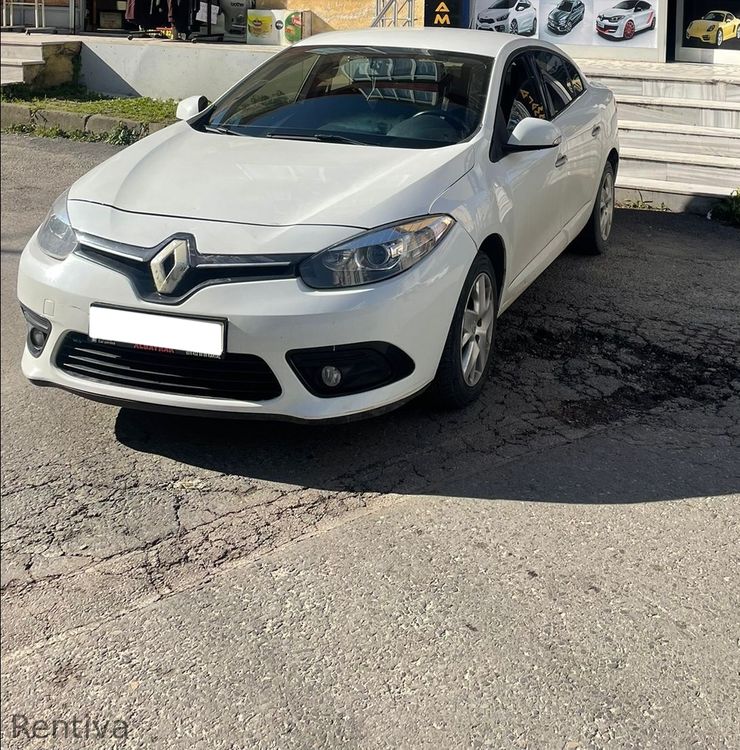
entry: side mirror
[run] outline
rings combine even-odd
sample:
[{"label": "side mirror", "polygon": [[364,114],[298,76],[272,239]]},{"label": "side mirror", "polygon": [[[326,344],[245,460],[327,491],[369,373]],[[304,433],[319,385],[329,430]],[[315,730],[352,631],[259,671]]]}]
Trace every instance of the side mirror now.
[{"label": "side mirror", "polygon": [[514,128],[505,147],[505,151],[523,151],[553,148],[560,145],[562,141],[562,134],[558,127],[549,121],[536,118],[528,117],[521,120]]},{"label": "side mirror", "polygon": [[204,110],[208,105],[208,101],[206,97],[202,95],[196,95],[183,99],[178,103],[176,111],[176,118],[180,120],[187,120],[195,116]]}]

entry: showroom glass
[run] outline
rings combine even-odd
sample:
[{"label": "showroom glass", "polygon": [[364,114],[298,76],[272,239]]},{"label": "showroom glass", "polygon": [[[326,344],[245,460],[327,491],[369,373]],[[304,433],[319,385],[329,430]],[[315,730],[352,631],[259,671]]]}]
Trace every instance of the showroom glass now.
[{"label": "showroom glass", "polygon": [[542,81],[548,92],[552,107],[552,117],[556,117],[561,112],[575,99],[583,93],[584,89],[583,81],[574,66],[568,61],[556,53],[544,51],[534,52],[535,61]]},{"label": "showroom glass", "polygon": [[274,138],[346,142],[383,146],[422,148],[440,147],[460,142],[471,136],[480,125],[488,90],[493,58],[456,53],[402,48],[398,49],[370,47],[296,47],[276,56],[216,103],[206,119],[195,126],[222,133]]}]

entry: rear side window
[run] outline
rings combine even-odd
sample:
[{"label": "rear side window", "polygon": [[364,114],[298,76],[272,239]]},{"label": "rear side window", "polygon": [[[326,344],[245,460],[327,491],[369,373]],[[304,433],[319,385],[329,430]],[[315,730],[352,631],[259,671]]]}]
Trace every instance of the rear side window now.
[{"label": "rear side window", "polygon": [[534,59],[544,87],[548,94],[552,107],[552,118],[556,117],[560,113],[574,100],[584,92],[584,83],[574,66],[566,59],[554,52],[541,50],[534,53]]}]

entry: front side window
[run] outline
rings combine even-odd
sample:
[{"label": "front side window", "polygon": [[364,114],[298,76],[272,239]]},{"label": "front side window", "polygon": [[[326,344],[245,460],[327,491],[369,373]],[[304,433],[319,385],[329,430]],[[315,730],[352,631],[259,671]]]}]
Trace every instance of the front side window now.
[{"label": "front side window", "polygon": [[428,148],[445,146],[465,140],[479,128],[485,106],[493,59],[472,55],[424,50],[368,47],[295,47],[276,56],[216,103],[207,117],[197,125],[208,131],[246,136],[303,140],[336,141],[391,147]]},{"label": "front side window", "polygon": [[584,89],[583,81],[574,66],[564,58],[555,53],[544,51],[537,51],[534,55],[538,71],[549,96],[553,108],[552,116],[555,117],[561,112],[575,99],[583,93]]},{"label": "front side window", "polygon": [[506,133],[507,139],[519,122],[526,117],[547,118],[546,109],[542,100],[539,86],[524,55],[520,55],[510,63],[504,75],[500,100],[500,115],[506,124]]}]

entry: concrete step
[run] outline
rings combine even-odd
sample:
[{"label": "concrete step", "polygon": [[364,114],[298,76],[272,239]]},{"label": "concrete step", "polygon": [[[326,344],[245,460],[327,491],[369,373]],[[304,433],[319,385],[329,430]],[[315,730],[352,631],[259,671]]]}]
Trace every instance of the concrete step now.
[{"label": "concrete step", "polygon": [[0,84],[5,85],[11,83],[29,83],[34,79],[36,75],[45,65],[44,61],[28,60],[18,60],[1,58],[0,61]]},{"label": "concrete step", "polygon": [[620,174],[631,178],[635,178],[704,185],[712,185],[719,189],[732,189],[740,187],[740,158],[702,154],[623,147],[620,151]]},{"label": "concrete step", "polygon": [[685,125],[666,123],[655,123],[625,120],[619,120],[620,147],[667,151],[675,150],[683,153],[702,154],[740,158],[740,130],[735,129]]},{"label": "concrete step", "polygon": [[43,45],[29,41],[25,41],[25,36],[18,40],[6,40],[7,34],[3,36],[0,48],[0,54],[3,60],[43,61]]},{"label": "concrete step", "polygon": [[693,99],[720,102],[740,102],[740,80],[725,80],[711,79],[705,80],[684,78],[646,77],[642,74],[631,76],[617,73],[611,74],[600,73],[594,76],[589,76],[590,80],[600,82],[609,88],[617,95],[625,95],[680,99]]},{"label": "concrete step", "polygon": [[636,95],[616,94],[618,114],[620,120],[627,120],[647,122],[669,123],[726,128],[740,128],[740,102],[717,102],[709,100],[672,98]]},{"label": "concrete step", "polygon": [[684,211],[704,215],[723,198],[729,196],[731,189],[709,185],[640,178],[621,173],[621,167],[616,182],[616,201],[623,204],[628,201],[635,203],[643,203],[653,208],[664,208],[678,212]]}]

